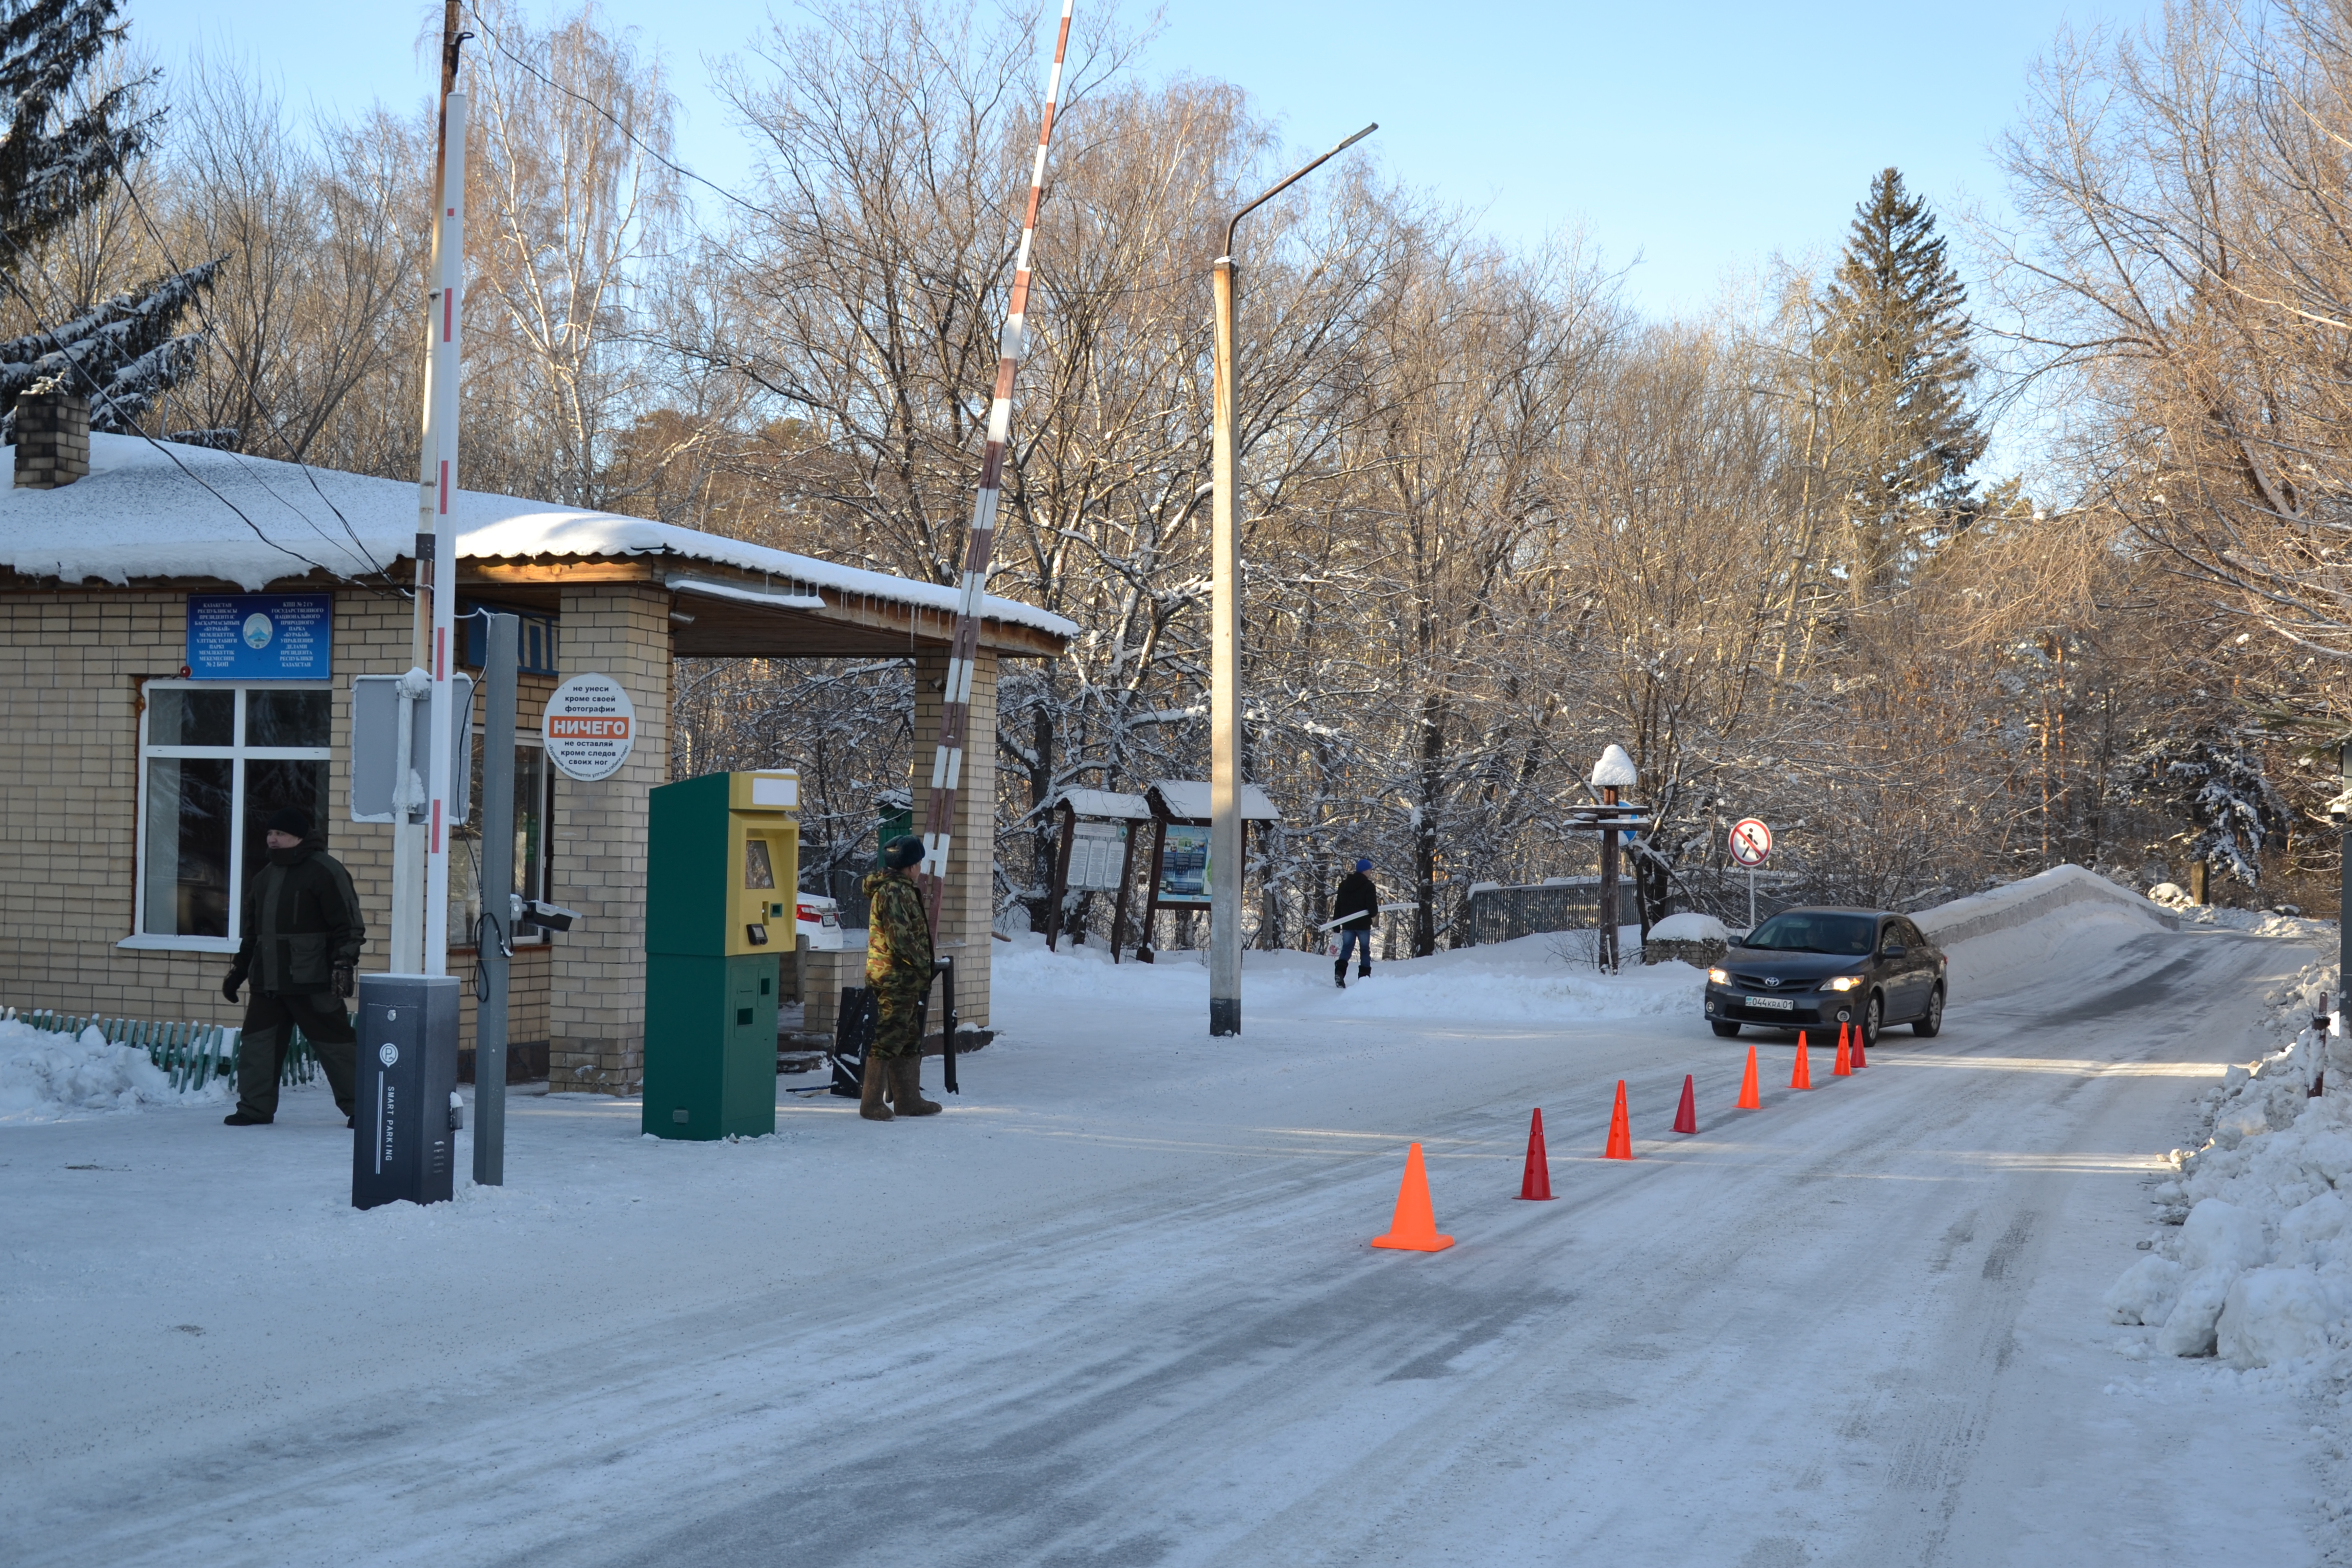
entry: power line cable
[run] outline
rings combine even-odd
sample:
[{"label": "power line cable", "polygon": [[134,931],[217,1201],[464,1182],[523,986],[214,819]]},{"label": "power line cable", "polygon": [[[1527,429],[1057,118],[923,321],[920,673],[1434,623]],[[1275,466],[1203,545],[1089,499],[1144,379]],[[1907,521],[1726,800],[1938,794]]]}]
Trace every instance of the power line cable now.
[{"label": "power line cable", "polygon": [[[410,597],[410,592],[393,583],[384,565],[376,562],[352,524],[320,485],[310,466],[296,453],[288,459],[300,469],[312,489],[334,515],[358,555],[398,597]],[[126,169],[119,173],[119,179],[138,215],[163,254],[166,266],[176,272],[182,270],[163,233],[149,213]],[[246,453],[229,452],[261,489],[323,536],[325,531],[297,506],[271,488],[265,478],[246,460]],[[256,410],[268,421],[269,412],[249,365],[244,370],[246,386]],[[198,292],[191,300],[206,332],[217,336],[219,330]],[[271,433],[290,455],[295,451],[281,427],[271,420]]]},{"label": "power line cable", "polygon": [[[131,431],[163,455],[173,466],[235,513],[262,543],[331,576],[343,575],[331,567],[285,545],[267,534],[243,509],[194,470],[163,443],[138,429],[135,422],[129,422]],[[123,411],[78,357],[67,353],[64,344],[41,316],[40,309],[18,282],[13,268],[0,268],[0,279],[17,297],[33,319],[38,335],[47,337],[56,353],[89,384],[94,395],[110,410],[120,416]],[[20,261],[27,259],[12,239],[8,243]],[[55,287],[43,270],[44,283]]]}]

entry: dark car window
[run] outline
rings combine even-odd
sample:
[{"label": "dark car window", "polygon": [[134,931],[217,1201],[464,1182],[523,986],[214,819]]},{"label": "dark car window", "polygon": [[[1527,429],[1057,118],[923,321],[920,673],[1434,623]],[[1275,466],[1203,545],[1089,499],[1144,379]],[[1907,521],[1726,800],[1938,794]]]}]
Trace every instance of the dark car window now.
[{"label": "dark car window", "polygon": [[1770,917],[1742,941],[1742,946],[1751,949],[1860,956],[1873,953],[1878,921],[1873,916],[1790,911]]},{"label": "dark car window", "polygon": [[1894,930],[1897,939],[1907,948],[1916,952],[1929,945],[1927,939],[1917,927],[1908,921],[1899,921],[1894,923]]}]

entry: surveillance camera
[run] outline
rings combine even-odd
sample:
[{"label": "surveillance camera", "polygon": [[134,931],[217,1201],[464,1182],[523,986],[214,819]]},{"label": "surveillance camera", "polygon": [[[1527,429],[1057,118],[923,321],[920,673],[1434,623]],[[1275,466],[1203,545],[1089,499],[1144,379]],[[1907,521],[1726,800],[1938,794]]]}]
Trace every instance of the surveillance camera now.
[{"label": "surveillance camera", "polygon": [[537,929],[552,932],[568,931],[578,917],[578,911],[541,900],[513,895],[511,900],[513,922],[519,930]]}]

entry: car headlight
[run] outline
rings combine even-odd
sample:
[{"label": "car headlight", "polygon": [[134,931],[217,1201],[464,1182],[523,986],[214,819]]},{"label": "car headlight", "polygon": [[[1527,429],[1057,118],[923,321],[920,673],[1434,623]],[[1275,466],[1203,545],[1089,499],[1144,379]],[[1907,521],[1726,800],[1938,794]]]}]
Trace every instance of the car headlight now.
[{"label": "car headlight", "polygon": [[1864,984],[1864,976],[1850,975],[1828,979],[1823,984],[1825,989],[1842,993],[1848,992]]},{"label": "car headlight", "polygon": [[1714,984],[1727,985],[1731,983],[1728,973],[1721,968],[1710,968],[1707,972],[1708,982]]}]

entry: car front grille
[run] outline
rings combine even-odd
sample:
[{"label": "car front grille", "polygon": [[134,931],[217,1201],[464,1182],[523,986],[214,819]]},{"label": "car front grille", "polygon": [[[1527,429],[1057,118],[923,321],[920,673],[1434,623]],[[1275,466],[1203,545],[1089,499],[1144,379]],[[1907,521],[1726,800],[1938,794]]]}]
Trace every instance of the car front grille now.
[{"label": "car front grille", "polygon": [[1769,994],[1799,994],[1811,990],[1812,986],[1808,982],[1782,980],[1776,985],[1761,975],[1734,973],[1731,977],[1732,984],[1737,988]]}]

